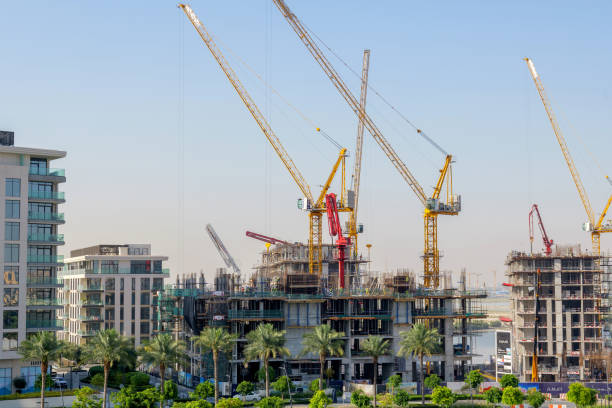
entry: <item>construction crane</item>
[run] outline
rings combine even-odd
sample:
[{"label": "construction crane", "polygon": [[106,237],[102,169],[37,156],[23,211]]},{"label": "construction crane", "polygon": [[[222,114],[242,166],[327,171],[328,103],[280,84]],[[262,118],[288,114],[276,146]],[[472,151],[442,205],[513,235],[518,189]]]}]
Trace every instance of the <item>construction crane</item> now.
[{"label": "construction crane", "polygon": [[232,268],[234,272],[234,277],[235,283],[239,285],[240,283],[241,272],[240,269],[227,249],[218,235],[210,223],[206,225],[206,230],[208,233],[210,238],[217,249],[221,257],[228,268]]},{"label": "construction crane", "polygon": [[[216,44],[211,36],[192,9],[188,5],[178,4],[192,24],[249,111],[298,186],[303,195],[303,199],[298,200],[298,207],[308,212],[309,218],[309,272],[320,276],[322,269],[322,217],[325,211],[324,204],[324,199],[339,167],[342,166],[342,194],[341,203],[347,202],[344,196],[345,188],[345,160],[347,153],[346,148],[341,148],[337,159],[328,178],[316,200],[313,197],[310,187],[257,106]],[[341,211],[350,211],[350,208],[342,208]]]},{"label": "construction crane", "polygon": [[332,193],[326,194],[326,203],[327,215],[329,226],[330,236],[337,236],[336,243],[338,251],[339,286],[341,290],[345,288],[345,271],[346,249],[351,243],[351,237],[344,237],[342,232],[337,205],[336,194]]},{"label": "construction crane", "polygon": [[548,257],[552,254],[552,250],[553,240],[549,238],[545,229],[538,206],[537,204],[533,204],[531,209],[529,213],[529,229],[530,235],[531,253],[533,253],[534,228],[533,223],[533,216],[535,212],[538,220],[538,225],[542,236],[543,242],[545,246],[545,253]]},{"label": "construction crane", "polygon": [[278,244],[291,245],[291,244],[285,241],[275,238],[264,235],[249,231],[246,231],[246,236],[252,238],[265,242],[271,245]]},{"label": "construction crane", "polygon": [[[419,129],[418,133],[445,155],[445,160],[432,195],[428,197],[423,189],[396,152],[352,93],[328,60],[308,31],[286,4],[283,0],[273,0],[281,13],[342,96],[404,179],[424,207],[424,286],[430,288],[437,288],[439,284],[439,256],[437,234],[437,215],[457,215],[461,210],[461,197],[452,194],[452,173],[451,168],[452,156],[443,149]],[[447,202],[440,202],[440,194],[445,181],[447,181]]]},{"label": "construction crane", "polygon": [[[354,168],[351,189],[354,193],[354,201],[353,208],[349,215],[349,237],[351,238],[353,247],[353,254],[356,256],[358,252],[358,241],[357,234],[364,231],[357,223],[357,218],[359,197],[362,154],[364,128],[364,123],[361,115],[358,120],[358,125],[356,142]],[[370,50],[366,48],[363,53],[362,76],[361,82],[360,105],[360,109],[365,112],[369,68]]]},{"label": "construction crane", "polygon": [[[610,196],[602,212],[597,220],[593,211],[586,191],[582,183],[580,176],[571,156],[563,135],[546,94],[542,83],[533,63],[529,58],[525,58],[530,73],[532,77],[547,114],[567,165],[587,215],[587,221],[583,225],[584,230],[591,233],[592,248],[594,255],[599,256],[600,252],[600,234],[608,232],[612,232],[612,223],[602,225],[608,210],[612,202],[612,193]],[[612,184],[612,180],[606,175],[606,179]]]}]

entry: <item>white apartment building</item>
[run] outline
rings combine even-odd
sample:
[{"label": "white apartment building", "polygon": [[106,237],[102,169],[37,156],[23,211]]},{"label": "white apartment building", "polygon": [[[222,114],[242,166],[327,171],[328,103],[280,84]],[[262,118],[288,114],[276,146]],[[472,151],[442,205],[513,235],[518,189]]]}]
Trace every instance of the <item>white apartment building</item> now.
[{"label": "white apartment building", "polygon": [[57,293],[62,285],[57,278],[57,270],[62,268],[63,260],[57,253],[57,247],[64,244],[64,236],[58,233],[58,227],[64,223],[64,215],[58,212],[58,206],[65,202],[63,192],[58,191],[59,184],[65,182],[64,170],[50,168],[51,161],[65,157],[67,153],[62,151],[15,147],[13,132],[0,131],[0,200],[3,205],[0,227],[0,259],[3,270],[3,278],[0,282],[3,299],[0,305],[2,320],[1,324],[2,348],[0,352],[0,394],[10,394],[12,390],[12,379],[19,376],[24,377],[28,384],[26,391],[31,390],[40,371],[39,362],[23,362],[17,352],[18,345],[32,333],[43,330],[60,330],[62,324],[56,320],[57,310],[63,308],[57,299]]},{"label": "white apartment building", "polygon": [[134,344],[138,346],[149,339],[158,329],[157,308],[158,292],[163,289],[164,281],[169,275],[169,270],[163,268],[163,263],[169,257],[151,255],[151,244],[127,244],[123,245],[99,245],[71,251],[70,258],[66,259],[61,275],[64,285],[60,295],[60,300],[64,306],[60,317],[63,321],[63,329],[59,333],[59,338],[78,344],[84,344],[100,330],[114,328],[123,335],[134,338]]}]

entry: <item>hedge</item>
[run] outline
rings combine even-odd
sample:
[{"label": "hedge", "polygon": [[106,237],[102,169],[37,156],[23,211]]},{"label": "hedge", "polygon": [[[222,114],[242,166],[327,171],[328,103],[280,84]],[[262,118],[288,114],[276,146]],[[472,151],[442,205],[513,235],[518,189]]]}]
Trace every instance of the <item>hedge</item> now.
[{"label": "hedge", "polygon": [[[0,395],[0,401],[7,400],[13,400],[33,398],[40,398],[40,392],[29,392],[31,393],[14,394],[4,395]],[[70,396],[74,395],[76,390],[66,390],[61,393],[58,391],[45,391],[45,397],[60,397],[61,395],[66,396]]]}]

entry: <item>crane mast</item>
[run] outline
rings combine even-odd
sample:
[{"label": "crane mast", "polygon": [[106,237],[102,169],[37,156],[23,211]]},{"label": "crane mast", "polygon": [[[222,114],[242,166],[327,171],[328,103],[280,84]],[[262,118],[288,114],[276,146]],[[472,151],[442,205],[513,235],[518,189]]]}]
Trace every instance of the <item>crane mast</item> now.
[{"label": "crane mast", "polygon": [[228,268],[232,268],[236,279],[236,283],[239,284],[241,272],[238,266],[229,252],[218,235],[210,223],[206,225],[206,230],[211,240],[217,249],[221,257]]}]

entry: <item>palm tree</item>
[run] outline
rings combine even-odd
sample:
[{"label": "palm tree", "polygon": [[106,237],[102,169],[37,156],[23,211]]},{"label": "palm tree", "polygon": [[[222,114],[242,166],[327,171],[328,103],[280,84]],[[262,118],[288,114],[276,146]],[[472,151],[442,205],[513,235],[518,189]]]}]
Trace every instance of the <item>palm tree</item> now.
[{"label": "palm tree", "polygon": [[389,340],[385,340],[380,336],[371,336],[364,341],[361,346],[361,350],[368,356],[372,357],[374,370],[373,380],[374,388],[374,400],[373,398],[374,407],[376,407],[377,380],[378,378],[378,358],[384,354],[388,353],[389,349]]},{"label": "palm tree", "polygon": [[303,348],[300,354],[302,356],[309,353],[318,354],[320,363],[320,369],[319,390],[323,390],[323,382],[325,361],[328,356],[342,356],[344,351],[343,349],[344,341],[339,339],[344,335],[334,330],[327,324],[322,324],[322,325],[315,327],[313,331],[304,335],[303,336]]},{"label": "palm tree", "polygon": [[399,355],[403,356],[407,358],[411,356],[418,356],[420,363],[420,379],[422,395],[422,404],[424,405],[425,401],[424,396],[424,374],[423,359],[425,355],[429,356],[438,349],[440,342],[440,336],[437,329],[429,329],[422,323],[417,323],[408,331],[401,333],[402,339],[400,342],[400,346]]},{"label": "palm tree", "polygon": [[268,368],[270,358],[275,358],[278,356],[290,356],[289,350],[284,346],[285,342],[285,331],[276,330],[272,324],[268,323],[262,323],[257,328],[246,335],[249,344],[244,348],[245,368],[250,360],[262,360],[264,364],[265,374],[265,387],[266,397],[269,397],[269,375]]},{"label": "palm tree", "polygon": [[194,343],[199,346],[202,354],[204,350],[212,352],[214,373],[215,406],[218,402],[218,359],[219,353],[226,353],[231,351],[235,340],[238,336],[230,334],[227,330],[223,328],[208,327],[201,331],[199,336],[195,339]]},{"label": "palm tree", "polygon": [[103,408],[107,408],[107,399],[108,379],[110,370],[115,363],[127,360],[133,351],[133,344],[131,339],[121,335],[114,329],[108,329],[99,332],[86,344],[85,353],[89,362],[102,364],[104,369],[104,385]]},{"label": "palm tree", "polygon": [[162,396],[162,404],[163,406],[164,384],[164,377],[166,368],[180,361],[185,351],[185,347],[183,342],[173,339],[170,334],[164,333],[153,337],[151,341],[142,346],[139,351],[140,359],[143,364],[150,366],[155,366],[159,368],[160,376],[160,392]]},{"label": "palm tree", "polygon": [[41,398],[40,400],[41,408],[44,408],[44,400],[46,381],[46,376],[50,363],[58,359],[63,347],[63,343],[58,340],[53,332],[44,331],[36,333],[29,338],[23,341],[19,347],[18,351],[24,360],[37,361],[41,361]]}]

